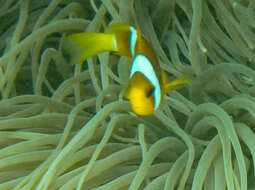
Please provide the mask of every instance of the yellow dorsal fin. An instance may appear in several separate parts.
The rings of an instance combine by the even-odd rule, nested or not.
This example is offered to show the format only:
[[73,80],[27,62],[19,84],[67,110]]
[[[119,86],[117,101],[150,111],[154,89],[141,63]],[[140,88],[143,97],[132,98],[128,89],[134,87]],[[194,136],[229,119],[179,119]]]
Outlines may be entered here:
[[129,30],[130,26],[130,25],[123,23],[113,23],[115,24],[111,24],[106,30],[106,33],[115,33],[121,31]]

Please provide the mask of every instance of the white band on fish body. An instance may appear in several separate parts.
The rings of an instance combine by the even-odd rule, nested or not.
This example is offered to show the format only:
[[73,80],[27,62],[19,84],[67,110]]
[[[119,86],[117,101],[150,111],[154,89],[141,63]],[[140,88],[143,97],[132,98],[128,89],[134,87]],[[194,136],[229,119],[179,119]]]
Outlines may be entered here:
[[161,90],[158,78],[157,77],[153,67],[149,59],[145,56],[141,54],[137,54],[133,62],[132,67],[130,73],[130,78],[132,77],[135,72],[139,72],[143,74],[152,84],[155,87],[154,94],[155,103],[154,108],[155,110],[159,107],[161,99]]
[[116,36],[113,37],[113,43],[115,51],[116,50],[118,50],[117,41]]
[[131,55],[134,56],[134,52],[137,39],[137,32],[135,28],[131,26],[130,29],[131,33],[130,42],[130,47]]

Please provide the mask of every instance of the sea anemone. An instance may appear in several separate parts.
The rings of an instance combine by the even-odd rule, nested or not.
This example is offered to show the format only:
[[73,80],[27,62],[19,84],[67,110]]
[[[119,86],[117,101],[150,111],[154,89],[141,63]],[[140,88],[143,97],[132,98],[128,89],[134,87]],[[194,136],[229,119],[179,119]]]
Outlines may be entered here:
[[[0,0],[0,90],[1,94],[0,111],[0,190],[68,190],[72,189],[83,190],[164,190],[226,190],[255,190],[255,132],[255,54],[254,50],[255,38],[255,0],[249,0],[177,0],[92,0],[88,1],[74,0],[45,0],[41,1],[23,0]],[[62,49],[63,39],[67,34],[87,31],[102,32],[110,23],[123,22],[137,27],[148,40],[156,53],[161,67],[167,74],[168,81],[186,74],[195,76],[195,82],[179,90],[168,93],[159,110],[149,117],[140,117],[131,112],[129,103],[123,97],[128,78],[128,67],[131,60],[105,52],[78,65],[70,65],[70,56]]]

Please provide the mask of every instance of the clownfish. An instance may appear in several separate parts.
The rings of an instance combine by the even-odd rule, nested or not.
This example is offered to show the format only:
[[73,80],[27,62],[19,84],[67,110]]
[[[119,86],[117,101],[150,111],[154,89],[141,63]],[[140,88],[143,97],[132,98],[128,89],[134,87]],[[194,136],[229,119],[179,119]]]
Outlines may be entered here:
[[146,116],[151,114],[158,109],[164,98],[164,95],[168,92],[175,89],[181,85],[191,83],[190,79],[187,77],[181,77],[169,83],[166,82],[166,74],[160,67],[155,53],[148,42],[139,30],[127,24],[121,23],[116,23],[111,25],[107,28],[105,33],[89,32],[72,34],[67,36],[64,41],[64,47],[70,54],[72,56],[71,63],[75,64],[77,63],[81,63],[88,58],[105,51],[111,51],[115,54],[127,57],[131,59],[131,65],[128,85],[124,97],[130,101],[132,111],[138,115]]

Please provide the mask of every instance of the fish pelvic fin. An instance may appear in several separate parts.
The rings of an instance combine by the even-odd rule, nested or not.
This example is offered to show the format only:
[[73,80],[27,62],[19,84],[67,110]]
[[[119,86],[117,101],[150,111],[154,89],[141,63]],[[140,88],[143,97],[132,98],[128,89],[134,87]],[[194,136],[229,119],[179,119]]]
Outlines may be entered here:
[[66,50],[71,56],[71,64],[77,64],[81,63],[87,59],[100,53],[107,51],[117,51],[117,47],[115,35],[113,34],[97,33],[91,32],[88,32],[84,33],[78,33],[69,35],[64,39],[63,46],[64,50]]

